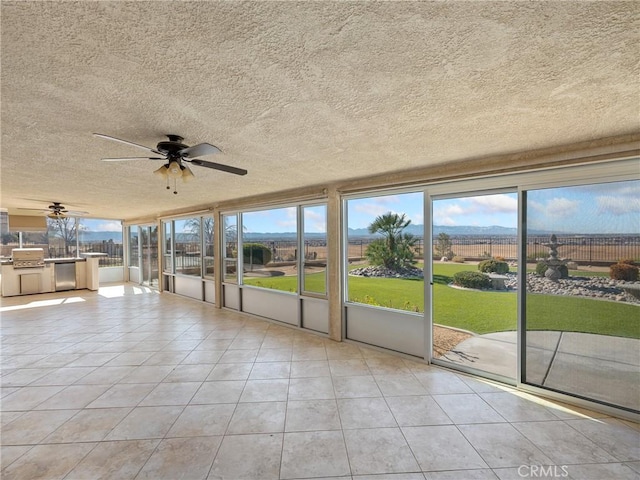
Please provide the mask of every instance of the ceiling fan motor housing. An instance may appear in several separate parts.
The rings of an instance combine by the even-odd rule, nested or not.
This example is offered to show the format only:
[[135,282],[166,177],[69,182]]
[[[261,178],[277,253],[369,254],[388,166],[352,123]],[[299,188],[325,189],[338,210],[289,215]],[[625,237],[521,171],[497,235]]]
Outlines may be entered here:
[[182,143],[183,137],[176,135],[169,134],[167,136],[170,140],[157,143],[157,150],[162,153],[170,157],[179,157],[178,151],[179,152],[189,147]]

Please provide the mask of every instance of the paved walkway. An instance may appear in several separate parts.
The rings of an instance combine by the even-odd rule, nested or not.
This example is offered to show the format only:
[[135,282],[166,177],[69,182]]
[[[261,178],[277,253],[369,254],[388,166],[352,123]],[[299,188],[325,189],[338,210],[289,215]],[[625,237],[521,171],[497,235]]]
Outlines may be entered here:
[[[581,333],[549,331],[532,331],[527,334],[527,382],[640,410],[640,340],[636,339]],[[517,360],[517,332],[500,332],[473,337],[460,343],[443,358],[457,364],[515,379]]]

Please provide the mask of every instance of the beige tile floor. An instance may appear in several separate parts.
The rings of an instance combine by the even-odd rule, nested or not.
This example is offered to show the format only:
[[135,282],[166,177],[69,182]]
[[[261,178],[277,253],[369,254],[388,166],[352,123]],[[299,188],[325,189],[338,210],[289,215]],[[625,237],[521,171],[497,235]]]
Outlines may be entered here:
[[256,480],[318,478],[419,480],[554,478],[585,479],[640,479],[640,427],[634,423],[550,401],[422,363],[307,333],[184,298],[129,285],[113,285],[96,292],[83,291],[3,299],[1,308],[2,346],[1,478],[6,479],[252,479]]

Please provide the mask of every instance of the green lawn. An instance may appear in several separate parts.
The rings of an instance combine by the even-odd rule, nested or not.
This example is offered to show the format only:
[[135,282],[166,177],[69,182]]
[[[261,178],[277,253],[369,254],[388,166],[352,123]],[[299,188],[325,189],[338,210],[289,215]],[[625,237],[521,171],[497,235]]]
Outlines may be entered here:
[[[529,294],[527,300],[528,330],[560,330],[602,334],[634,338],[640,338],[640,308],[634,305],[576,297]],[[434,323],[472,331],[479,334],[502,331],[515,330],[517,314],[516,296],[515,292],[485,292],[455,289],[448,286],[457,271],[474,270],[474,265],[449,263],[445,264],[435,263],[434,268]],[[424,281],[383,278],[348,277],[349,297],[352,301],[411,311],[424,311]],[[284,276],[264,279],[245,279],[246,284],[288,291],[296,291],[297,278]],[[324,281],[324,273],[306,275],[308,284],[320,288]]]

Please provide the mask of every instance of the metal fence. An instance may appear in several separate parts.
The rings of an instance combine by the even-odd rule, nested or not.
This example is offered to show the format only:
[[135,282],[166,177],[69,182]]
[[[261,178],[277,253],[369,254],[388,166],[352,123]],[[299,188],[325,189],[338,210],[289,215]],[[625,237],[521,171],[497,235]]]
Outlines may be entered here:
[[[559,256],[583,264],[614,263],[622,259],[630,259],[640,262],[640,235],[589,235],[557,235],[558,241],[561,245],[558,250]],[[465,235],[453,236],[449,236],[451,254],[470,260],[495,257],[501,257],[510,261],[516,261],[518,254],[518,244],[517,237],[504,235],[486,236]],[[272,251],[272,261],[277,262],[294,261],[297,257],[297,242],[290,240],[259,241]],[[527,236],[527,261],[534,261],[539,258],[546,258],[549,254],[548,244],[550,236]],[[356,261],[365,258],[367,248],[374,239],[373,237],[348,239],[348,261]],[[322,261],[327,259],[327,249],[325,240],[313,240],[304,243],[304,258]],[[414,251],[418,260],[424,259],[424,238],[418,238],[414,247]],[[434,258],[438,258],[443,253],[438,251],[438,236],[433,236]],[[235,248],[235,243],[228,243],[227,248],[231,250]]]
[[[559,246],[558,250],[559,256],[583,264],[614,263],[622,259],[630,259],[640,263],[640,235],[557,235]],[[516,236],[493,236],[453,235],[448,238],[450,242],[450,253],[470,260],[494,257],[500,257],[513,261],[517,259],[518,245]],[[44,248],[49,258],[60,258],[79,255],[83,253],[94,252],[106,253],[106,257],[100,257],[99,263],[100,267],[123,266],[123,244],[110,242],[81,243],[77,253],[75,244],[66,248],[35,244],[29,244],[24,246]],[[298,246],[295,240],[270,240],[258,242],[268,247],[272,253],[272,262],[279,263],[295,262],[298,257]],[[176,246],[176,257],[180,257],[180,263],[183,268],[199,267],[200,263],[199,244],[185,243]],[[547,244],[550,236],[527,236],[527,261],[548,257],[549,251]],[[327,258],[327,247],[325,239],[315,239],[304,242],[304,260],[326,262]],[[357,261],[365,258],[367,247],[375,239],[370,237],[348,239],[348,261]],[[417,259],[421,261],[424,257],[424,238],[418,238],[414,247]],[[2,255],[9,256],[11,250],[18,245],[3,245]],[[435,247],[439,245],[436,235],[433,240],[435,259],[441,254]],[[227,252],[233,251],[237,246],[233,241],[227,244]]]

